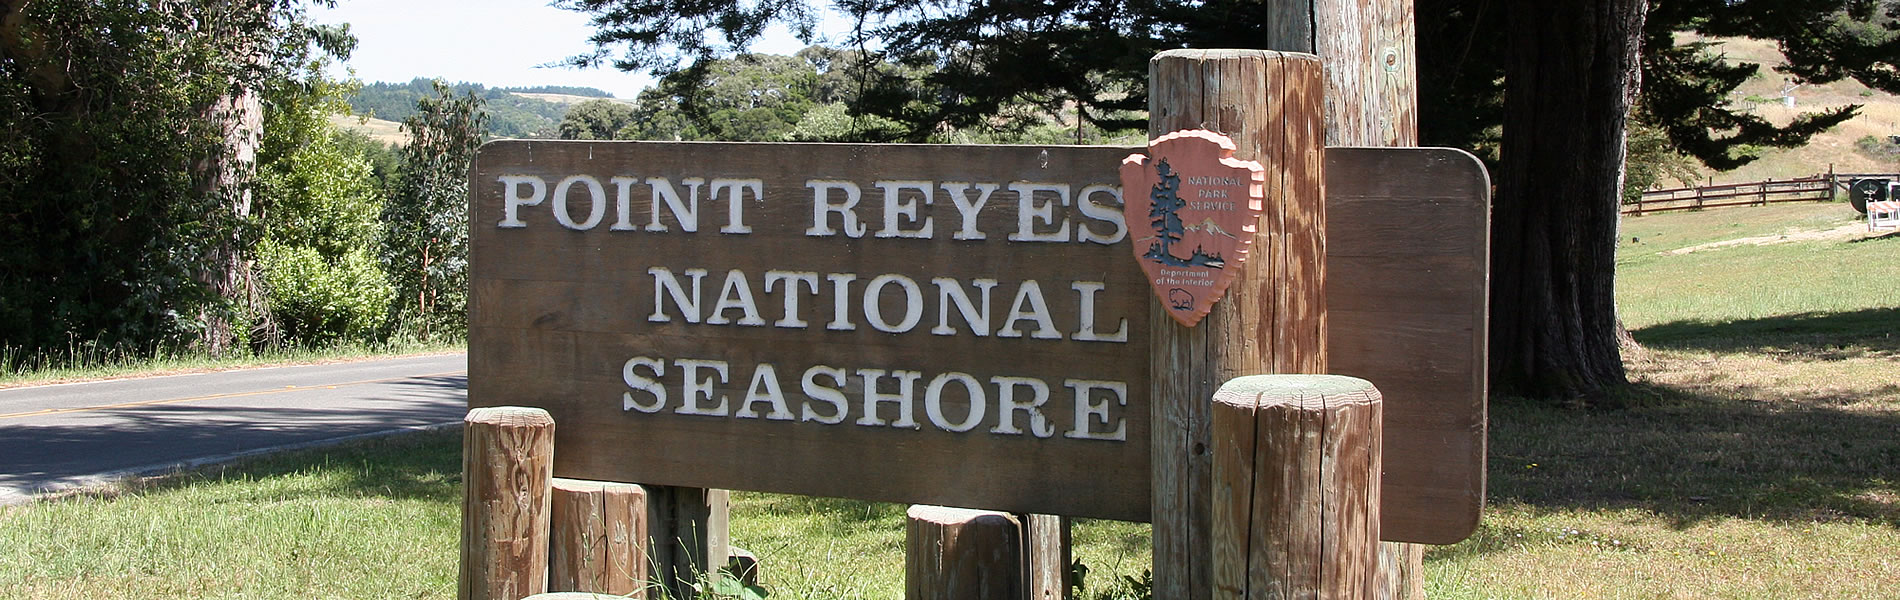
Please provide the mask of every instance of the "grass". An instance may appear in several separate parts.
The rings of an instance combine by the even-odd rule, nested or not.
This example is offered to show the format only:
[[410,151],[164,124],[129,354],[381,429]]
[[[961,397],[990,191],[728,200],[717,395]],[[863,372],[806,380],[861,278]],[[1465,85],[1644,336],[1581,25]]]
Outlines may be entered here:
[[453,598],[460,499],[459,435],[438,433],[338,450],[273,457],[231,468],[166,479],[109,493],[0,509],[0,598],[36,600],[114,598]]
[[214,371],[274,365],[299,364],[343,361],[374,357],[463,351],[465,342],[458,340],[431,342],[395,342],[383,344],[353,344],[319,348],[288,348],[215,357],[200,353],[162,354],[155,356],[137,356],[88,344],[77,343],[54,354],[23,359],[13,354],[13,349],[0,346],[0,389],[32,385],[167,374]]
[[[1426,588],[1431,599],[1552,598],[1893,598],[1900,585],[1900,370],[1900,268],[1882,258],[1900,255],[1900,237],[1805,237],[1851,222],[1840,205],[1794,204],[1627,218],[1620,259],[1619,304],[1633,335],[1646,347],[1627,360],[1633,382],[1622,410],[1583,411],[1505,398],[1491,403],[1488,509],[1472,539],[1426,553]],[[185,597],[302,598],[451,598],[460,494],[457,437],[434,435],[280,457],[106,494],[0,509],[0,598]],[[894,598],[902,595],[902,505],[738,492],[734,497],[732,538],[761,557],[772,598]],[[1086,598],[1121,598],[1129,588],[1112,585],[1147,569],[1149,540],[1145,525],[1082,520],[1075,529],[1075,555],[1089,568]],[[1711,242],[1763,236],[1779,243],[1715,245]]]
[[[1427,552],[1427,590],[1432,598],[1893,598],[1900,581],[1900,419],[1900,268],[1885,259],[1900,251],[1898,236],[1803,239],[1801,233],[1850,226],[1856,213],[1840,205],[1783,205],[1625,218],[1618,279],[1620,314],[1644,350],[1626,358],[1633,382],[1626,409],[1586,413],[1520,401],[1492,402],[1488,508],[1478,533],[1464,543]],[[1713,241],[1765,236],[1773,243],[1703,246]]]

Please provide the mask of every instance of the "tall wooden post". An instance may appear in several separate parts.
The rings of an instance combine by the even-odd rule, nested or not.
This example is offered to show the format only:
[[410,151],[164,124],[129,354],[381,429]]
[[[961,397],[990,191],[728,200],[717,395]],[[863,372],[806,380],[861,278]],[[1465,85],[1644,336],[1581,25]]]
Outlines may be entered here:
[[[1413,147],[1419,145],[1414,0],[1269,0],[1270,22],[1277,24],[1269,32],[1267,49],[1314,53],[1326,64],[1325,102],[1327,113],[1325,144],[1331,146]],[[1422,545],[1391,542],[1382,544],[1384,584],[1378,599],[1422,599]],[[1340,373],[1373,373],[1349,355],[1330,360],[1330,371]],[[1343,328],[1357,326],[1343,320],[1336,325]],[[1411,389],[1410,382],[1390,382],[1401,387]]]
[[1222,382],[1247,374],[1325,372],[1325,307],[1323,288],[1322,66],[1315,56],[1255,50],[1173,50],[1156,55],[1150,62],[1150,138],[1178,130],[1207,128],[1230,136],[1236,145],[1235,159],[1259,161],[1266,170],[1266,203],[1250,256],[1224,296],[1195,328],[1184,327],[1160,309],[1151,310],[1152,438],[1155,598],[1210,598],[1210,508],[1209,400]]
[[1262,375],[1234,379],[1222,385],[1213,398],[1211,425],[1213,440],[1213,596],[1216,600],[1258,598],[1364,599],[1374,588],[1378,566],[1381,447],[1381,404],[1378,391],[1366,380],[1332,375]]
[[458,587],[460,600],[516,600],[547,591],[551,488],[555,423],[544,409],[515,407],[492,407],[471,409],[465,419],[462,553]]

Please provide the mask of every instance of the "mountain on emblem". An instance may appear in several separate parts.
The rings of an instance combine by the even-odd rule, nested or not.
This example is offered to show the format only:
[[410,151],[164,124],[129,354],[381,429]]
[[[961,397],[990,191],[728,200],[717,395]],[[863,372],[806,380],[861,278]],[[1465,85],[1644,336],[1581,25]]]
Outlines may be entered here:
[[1148,155],[1134,154],[1123,160],[1121,171],[1125,202],[1123,208],[1135,254],[1162,304],[1179,323],[1191,327],[1207,314],[1232,281],[1252,245],[1263,208],[1264,170],[1258,163],[1232,158],[1235,146],[1229,138],[1205,129],[1174,132],[1150,142]]

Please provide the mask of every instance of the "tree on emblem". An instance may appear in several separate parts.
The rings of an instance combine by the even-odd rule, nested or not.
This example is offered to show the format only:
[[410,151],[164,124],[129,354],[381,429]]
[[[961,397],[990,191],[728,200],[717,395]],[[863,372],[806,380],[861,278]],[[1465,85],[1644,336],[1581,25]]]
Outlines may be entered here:
[[1178,211],[1186,206],[1186,202],[1179,197],[1180,178],[1164,158],[1157,161],[1155,168],[1160,180],[1151,188],[1149,216],[1156,234],[1150,248],[1143,256],[1168,266],[1202,266],[1218,269],[1224,267],[1224,261],[1219,253],[1208,255],[1198,245],[1190,257],[1185,259],[1174,256],[1171,251],[1172,244],[1182,240],[1186,229]]
[[1180,178],[1173,171],[1165,158],[1157,161],[1158,182],[1151,188],[1149,216],[1155,229],[1156,237],[1145,257],[1174,266],[1186,266],[1183,262],[1171,255],[1170,248],[1173,243],[1180,240],[1184,232],[1183,224],[1178,215],[1178,210],[1186,205],[1179,197]]

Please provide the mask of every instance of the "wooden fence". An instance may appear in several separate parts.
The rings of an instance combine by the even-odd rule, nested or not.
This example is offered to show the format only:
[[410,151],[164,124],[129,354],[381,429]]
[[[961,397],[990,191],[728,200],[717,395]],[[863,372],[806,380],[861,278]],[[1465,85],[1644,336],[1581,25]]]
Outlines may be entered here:
[[1854,173],[1837,173],[1831,172],[1803,178],[1780,180],[1771,179],[1755,182],[1664,189],[1645,191],[1637,201],[1623,203],[1622,214],[1639,215],[1659,212],[1740,206],[1763,206],[1773,203],[1805,201],[1835,201],[1853,181],[1867,177],[1900,178],[1900,174]]

